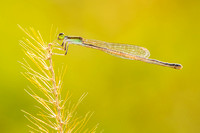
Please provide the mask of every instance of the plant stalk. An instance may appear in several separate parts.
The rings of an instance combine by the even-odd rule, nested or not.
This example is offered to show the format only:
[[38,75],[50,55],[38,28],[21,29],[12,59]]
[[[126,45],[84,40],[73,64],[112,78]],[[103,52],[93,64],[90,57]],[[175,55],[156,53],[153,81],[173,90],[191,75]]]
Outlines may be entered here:
[[56,118],[57,123],[59,126],[58,128],[57,126],[58,133],[63,133],[63,123],[61,115],[61,109],[59,101],[58,90],[59,89],[56,84],[55,74],[53,66],[52,53],[52,47],[51,49],[52,44],[50,42],[48,45],[47,51],[48,50],[49,57],[48,58],[50,66],[49,69],[51,73],[52,76],[51,79],[53,87],[52,90],[55,98],[55,102],[54,105],[57,111]]

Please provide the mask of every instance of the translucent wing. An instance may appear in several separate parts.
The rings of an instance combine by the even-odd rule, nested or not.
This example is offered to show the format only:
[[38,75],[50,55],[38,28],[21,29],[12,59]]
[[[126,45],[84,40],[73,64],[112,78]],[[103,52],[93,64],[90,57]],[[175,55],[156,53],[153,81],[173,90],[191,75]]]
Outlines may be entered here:
[[94,48],[99,49],[105,52],[114,56],[121,57],[119,58],[131,59],[118,54],[114,54],[118,52],[123,53],[127,55],[134,56],[138,56],[142,57],[147,58],[150,56],[150,52],[145,48],[138,46],[126,44],[110,43],[109,43],[102,41],[86,39],[85,39],[82,41],[86,44],[92,44],[89,46],[93,48],[94,45]]

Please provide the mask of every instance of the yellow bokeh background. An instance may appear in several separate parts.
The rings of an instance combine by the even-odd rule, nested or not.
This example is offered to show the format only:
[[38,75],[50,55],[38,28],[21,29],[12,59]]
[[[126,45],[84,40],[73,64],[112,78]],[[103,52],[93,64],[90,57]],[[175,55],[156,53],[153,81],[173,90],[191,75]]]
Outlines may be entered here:
[[64,82],[65,89],[70,91],[72,95],[72,100],[76,101],[84,92],[88,92],[88,95],[82,103],[77,111],[80,116],[89,111],[95,112],[88,125],[89,127],[99,123],[98,132],[103,131],[106,133],[200,133],[200,74],[199,65],[200,57],[199,53],[200,45],[200,0],[11,0],[9,1],[2,1],[0,7],[0,46],[0,72],[0,133],[19,133],[28,132],[27,124],[31,124],[24,117],[21,108],[31,113],[35,111],[37,103],[23,90],[31,84],[19,73],[23,70],[18,62],[23,60],[25,56],[18,42],[25,34],[18,28],[17,24],[20,24],[23,28],[33,27],[41,32],[44,38],[48,38],[50,30],[52,24],[57,27],[59,32],[63,32],[68,35],[73,35],[82,37],[110,42],[133,44],[145,47],[150,50],[152,58],[170,62],[180,63],[184,66],[182,70],[177,70],[136,61],[122,59],[114,57],[97,50],[86,48],[80,46],[70,45],[68,55],[64,57],[55,57],[57,69],[62,64],[67,65],[67,70]]

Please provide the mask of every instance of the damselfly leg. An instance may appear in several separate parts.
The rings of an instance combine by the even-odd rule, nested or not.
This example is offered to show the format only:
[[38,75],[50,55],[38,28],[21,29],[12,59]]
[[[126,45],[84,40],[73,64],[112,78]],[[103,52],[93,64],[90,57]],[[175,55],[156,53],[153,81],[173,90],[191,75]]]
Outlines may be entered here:
[[[69,46],[69,43],[66,43],[65,46],[65,51],[66,49],[65,56],[67,54]],[[67,45],[67,46],[66,47],[66,45]]]

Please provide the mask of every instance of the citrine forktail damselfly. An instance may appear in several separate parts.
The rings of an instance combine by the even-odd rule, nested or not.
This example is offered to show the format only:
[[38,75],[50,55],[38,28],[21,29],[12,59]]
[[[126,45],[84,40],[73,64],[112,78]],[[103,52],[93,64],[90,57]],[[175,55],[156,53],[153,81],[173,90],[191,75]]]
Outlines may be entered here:
[[96,40],[86,39],[85,39],[81,37],[75,37],[65,36],[64,33],[60,33],[58,36],[58,40],[63,40],[63,41],[62,45],[66,51],[65,55],[66,55],[68,50],[69,44],[74,44],[83,46],[91,48],[100,50],[112,55],[118,57],[131,60],[137,60],[145,62],[162,66],[164,66],[176,69],[182,69],[182,65],[180,64],[163,62],[158,60],[147,58],[150,56],[150,52],[145,48],[139,46],[126,44],[112,43],[105,42]]

